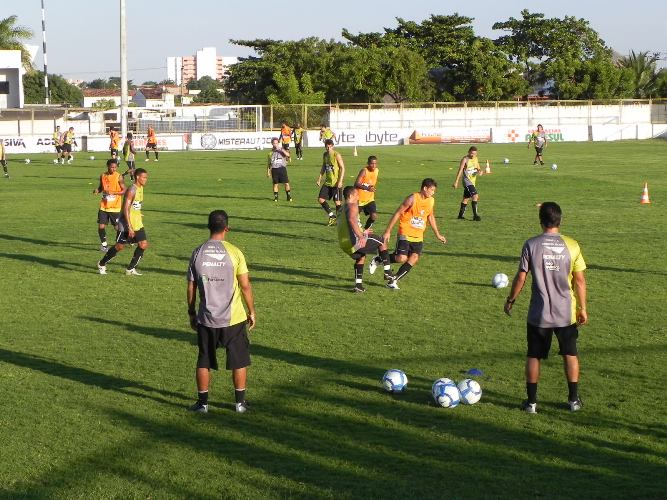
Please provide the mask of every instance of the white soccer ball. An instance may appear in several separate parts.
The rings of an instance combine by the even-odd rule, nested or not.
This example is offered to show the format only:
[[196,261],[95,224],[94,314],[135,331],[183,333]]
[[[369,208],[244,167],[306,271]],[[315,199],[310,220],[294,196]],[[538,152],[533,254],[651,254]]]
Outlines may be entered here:
[[557,164],[555,164],[555,163],[551,165],[551,169],[555,171],[555,169],[556,171],[558,167]]
[[27,158],[23,161],[27,164],[28,164],[32,161],[28,158]]
[[492,280],[492,284],[494,288],[504,288],[508,286],[509,280],[507,275],[503,273],[499,273],[495,275],[494,276]]
[[96,159],[95,158],[94,156],[90,156],[89,158],[91,161]]
[[509,164],[510,162],[511,161],[507,158],[504,158],[503,163],[505,164]]
[[382,380],[382,384],[384,389],[389,392],[401,392],[405,390],[407,386],[408,382],[406,374],[402,371],[398,369],[390,369],[383,375]]
[[53,164],[57,164],[58,162],[57,158],[56,160],[55,158],[53,161]]
[[460,402],[460,394],[455,382],[448,378],[440,378],[434,382],[432,389],[432,393],[435,403],[439,406],[447,408],[455,408]]
[[482,394],[482,390],[480,384],[476,381],[472,379],[465,379],[459,383],[457,387],[459,391],[460,395],[461,402],[465,404],[471,405],[477,403],[481,398]]

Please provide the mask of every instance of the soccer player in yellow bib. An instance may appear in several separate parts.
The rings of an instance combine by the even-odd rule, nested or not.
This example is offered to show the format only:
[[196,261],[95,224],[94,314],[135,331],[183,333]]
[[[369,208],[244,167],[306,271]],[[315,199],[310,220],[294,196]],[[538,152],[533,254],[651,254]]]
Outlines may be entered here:
[[376,156],[368,156],[367,164],[359,173],[355,182],[355,186],[358,190],[359,206],[368,218],[364,226],[364,230],[369,229],[377,219],[377,208],[375,202],[375,195],[379,172],[377,165],[378,161]]
[[359,217],[359,190],[354,186],[347,186],[343,192],[345,202],[337,219],[337,232],[340,248],[348,255],[354,259],[355,286],[352,292],[364,292],[363,279],[363,268],[367,254],[376,254],[378,261],[383,262],[385,271],[384,278],[388,280],[394,279],[391,268],[386,244],[382,236],[373,234],[371,229],[367,228],[363,230]]
[[469,148],[467,155],[462,158],[453,187],[455,190],[463,177],[463,197],[460,208],[458,219],[463,219],[470,199],[472,199],[473,221],[481,221],[477,208],[479,196],[476,187],[477,176],[483,175],[483,172],[479,165],[478,156],[478,149],[473,146]]
[[303,140],[305,131],[298,122],[293,130],[293,138],[295,146],[296,152],[296,156],[298,160],[303,160]]
[[109,249],[103,259],[99,261],[97,265],[99,273],[103,275],[107,274],[106,264],[122,250],[126,244],[132,244],[136,243],[137,247],[131,260],[126,269],[126,275],[142,276],[137,272],[136,267],[143,256],[144,252],[148,247],[148,243],[141,212],[144,197],[143,190],[149,176],[145,169],[140,168],[135,171],[135,183],[126,190],[122,206],[122,214],[119,220],[119,231],[115,246]]
[[324,124],[321,124],[320,128],[320,132],[319,139],[322,142],[326,145],[326,140],[331,140],[335,142],[337,142],[337,137],[335,133],[328,127]]
[[336,224],[336,215],[331,209],[327,201],[333,199],[337,210],[340,208],[342,195],[341,190],[345,172],[345,166],[342,158],[340,154],[334,150],[334,143],[332,139],[325,139],[325,146],[326,150],[323,154],[323,163],[316,184],[319,188],[324,178],[324,183],[321,187],[318,197],[318,202],[329,217],[328,225],[332,226]]
[[[443,243],[447,242],[446,238],[439,232],[434,213],[435,195],[437,188],[437,182],[431,178],[427,178],[422,181],[420,191],[410,194],[396,210],[391,219],[383,236],[384,242],[388,244],[394,225],[399,221],[399,227],[396,248],[394,253],[390,255],[390,261],[402,264],[394,278],[388,282],[387,287],[395,290],[399,289],[397,282],[405,277],[416,264],[422,252],[424,235],[427,223],[430,225],[437,239]],[[369,265],[370,274],[374,273],[378,263],[374,258]]]
[[74,159],[72,152],[72,146],[76,144],[75,136],[74,127],[69,127],[69,129],[62,134],[61,139],[61,164],[65,164],[65,157],[67,157],[67,163],[70,164]]
[[2,164],[3,169],[4,173],[4,177],[8,179],[10,178],[7,167],[6,155],[3,141],[0,137],[0,164]]
[[98,224],[98,232],[101,244],[100,250],[104,252],[108,252],[108,245],[106,235],[106,225],[111,224],[115,227],[118,233],[118,220],[122,206],[122,197],[126,190],[122,177],[117,171],[118,164],[117,159],[113,158],[106,161],[107,171],[101,174],[98,187],[93,192],[93,194],[102,194],[99,207],[97,220]]
[[58,163],[59,160],[61,155],[62,150],[61,141],[61,135],[60,126],[58,125],[52,135],[52,139],[56,152],[56,159],[53,163]]
[[128,132],[122,150],[123,158],[127,166],[127,170],[123,173],[123,177],[129,173],[130,175],[130,179],[134,182],[134,173],[136,169],[135,157],[136,153],[133,142],[133,136],[131,132]]

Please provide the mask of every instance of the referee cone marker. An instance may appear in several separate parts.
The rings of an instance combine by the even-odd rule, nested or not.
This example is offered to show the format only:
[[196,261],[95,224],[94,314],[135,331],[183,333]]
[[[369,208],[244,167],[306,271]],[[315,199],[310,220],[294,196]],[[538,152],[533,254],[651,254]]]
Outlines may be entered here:
[[358,147],[354,146],[353,156],[356,157],[358,156],[358,153],[357,148]]
[[485,174],[492,174],[492,173],[489,160],[487,158],[486,163]]
[[649,204],[651,203],[649,197],[647,181],[646,183],[645,181],[643,190],[640,201],[640,204]]

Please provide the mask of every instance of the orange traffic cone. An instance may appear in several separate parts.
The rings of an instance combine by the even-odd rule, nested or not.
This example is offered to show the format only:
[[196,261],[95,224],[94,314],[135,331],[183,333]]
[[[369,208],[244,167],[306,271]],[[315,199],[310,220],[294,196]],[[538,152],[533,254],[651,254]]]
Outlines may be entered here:
[[353,156],[356,157],[358,156],[357,148],[358,147],[354,146]]
[[492,174],[492,173],[489,160],[486,160],[486,163],[485,174]]
[[651,203],[649,197],[647,181],[646,183],[645,181],[643,190],[640,201],[640,204],[649,204]]

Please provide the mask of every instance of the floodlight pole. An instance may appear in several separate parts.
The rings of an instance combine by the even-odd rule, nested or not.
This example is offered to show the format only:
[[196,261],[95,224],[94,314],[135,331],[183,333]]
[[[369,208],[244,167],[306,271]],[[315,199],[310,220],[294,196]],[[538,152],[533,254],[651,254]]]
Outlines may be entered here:
[[121,115],[121,136],[122,138],[126,137],[127,131],[127,119],[128,97],[127,66],[127,44],[126,21],[126,0],[120,0],[120,69],[121,91],[121,105],[120,109]]
[[44,72],[45,102],[46,106],[50,104],[48,79],[47,64],[46,36],[45,10],[44,1],[45,0],[41,0],[42,27],[43,43],[43,58]]

